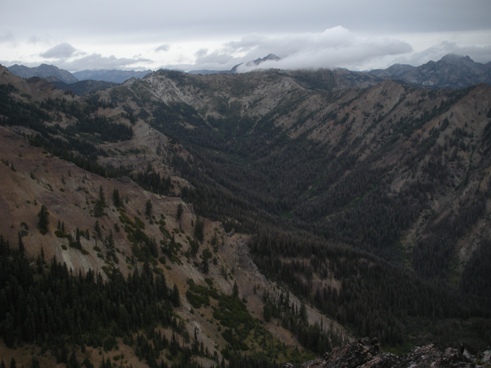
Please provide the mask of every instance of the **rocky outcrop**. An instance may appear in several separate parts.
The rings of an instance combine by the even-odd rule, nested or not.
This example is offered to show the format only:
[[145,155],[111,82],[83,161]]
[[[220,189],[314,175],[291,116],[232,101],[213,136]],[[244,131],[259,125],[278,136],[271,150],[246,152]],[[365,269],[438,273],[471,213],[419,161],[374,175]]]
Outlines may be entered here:
[[[438,368],[454,368],[491,367],[490,356],[486,352],[477,356],[472,356],[463,348],[458,350],[453,348],[448,348],[443,351],[432,344],[414,348],[407,354],[399,356],[391,353],[381,352],[380,345],[376,339],[371,339],[365,338],[334,349],[331,353],[326,353],[323,359],[318,359],[304,363],[301,367],[304,368],[376,368],[425,368],[429,367]],[[295,366],[289,363],[283,367],[294,368]]]

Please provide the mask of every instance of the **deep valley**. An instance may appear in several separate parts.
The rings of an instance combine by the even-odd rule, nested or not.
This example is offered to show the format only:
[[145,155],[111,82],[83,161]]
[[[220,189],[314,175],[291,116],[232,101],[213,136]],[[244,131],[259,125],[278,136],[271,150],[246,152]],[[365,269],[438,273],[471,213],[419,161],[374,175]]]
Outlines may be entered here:
[[484,350],[491,342],[491,87],[485,83],[432,89],[379,74],[334,70],[298,71],[264,70],[240,74],[189,74],[165,69],[81,95],[59,88],[40,78],[23,79],[0,67],[0,333],[0,354],[6,365],[13,359],[22,366],[108,367],[112,366],[187,367],[276,367],[288,362],[298,365],[361,337],[377,338],[384,350],[403,353],[418,345],[433,343],[455,347],[464,344],[472,351]]

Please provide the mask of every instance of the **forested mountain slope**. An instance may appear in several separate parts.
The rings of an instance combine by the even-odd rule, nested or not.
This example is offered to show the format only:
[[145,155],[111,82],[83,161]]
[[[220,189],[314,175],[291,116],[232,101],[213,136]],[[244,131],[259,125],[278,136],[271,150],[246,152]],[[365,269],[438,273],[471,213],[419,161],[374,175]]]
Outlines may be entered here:
[[[21,80],[2,68],[0,108],[2,151],[1,209],[4,220],[0,227],[5,262],[1,270],[30,268],[24,257],[38,259],[26,278],[1,284],[5,298],[23,306],[24,289],[55,292],[52,285],[38,280],[79,275],[71,287],[81,290],[96,282],[83,276],[88,272],[100,273],[99,289],[116,281],[122,293],[110,302],[122,307],[118,316],[145,312],[123,301],[134,283],[146,282],[148,304],[165,308],[151,312],[161,315],[153,325],[143,318],[123,322],[114,318],[111,327],[82,332],[82,341],[69,339],[81,325],[43,335],[22,324],[14,303],[2,312],[2,331],[7,348],[33,342],[68,364],[67,345],[77,358],[93,360],[99,347],[113,360],[123,350],[128,367],[134,358],[152,366],[178,366],[228,364],[232,366],[269,365],[326,351],[353,336],[378,337],[384,346],[433,341],[452,345],[461,340],[481,347],[489,343],[491,251],[490,201],[491,88],[484,85],[452,90],[426,90],[349,71],[265,71],[234,75],[193,75],[163,70],[81,98],[55,89],[40,80]],[[67,306],[68,316],[96,315]],[[154,290],[161,277],[167,287]],[[31,317],[33,327],[44,317]],[[110,316],[111,304],[104,308]]]
[[[182,170],[189,168],[187,179],[199,178],[196,189],[205,188],[206,180],[255,208],[328,239],[345,243],[411,266],[421,275],[448,280],[459,273],[482,241],[490,236],[486,221],[488,209],[490,170],[491,89],[485,84],[466,89],[437,91],[413,88],[389,81],[379,83],[362,75],[345,71],[291,72],[272,71],[238,76],[195,76],[166,72],[158,73],[127,86],[136,93],[161,103],[140,100],[153,116],[150,123],[165,134],[176,139],[197,156],[192,164],[184,162]],[[214,212],[213,203],[202,201],[208,212]],[[254,220],[249,218],[242,223],[248,226]],[[216,211],[218,218],[225,207]]]

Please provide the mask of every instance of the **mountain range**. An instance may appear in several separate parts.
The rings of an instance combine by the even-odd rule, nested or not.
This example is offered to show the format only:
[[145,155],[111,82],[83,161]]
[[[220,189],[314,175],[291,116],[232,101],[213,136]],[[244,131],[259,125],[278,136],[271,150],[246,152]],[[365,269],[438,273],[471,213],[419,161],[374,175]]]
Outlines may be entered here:
[[120,84],[129,79],[134,78],[142,78],[151,72],[150,70],[141,71],[125,70],[86,70],[82,71],[73,72],[73,76],[80,81],[85,80],[89,80],[102,81]]
[[85,70],[72,73],[66,70],[61,69],[53,65],[42,64],[37,67],[28,67],[15,64],[15,65],[8,67],[9,71],[16,75],[24,78],[39,77],[52,82],[61,82],[67,84],[72,84],[81,81],[89,80],[96,81],[100,81],[120,84],[129,79],[134,78],[141,78],[151,72],[150,70],[143,71],[123,70]]
[[67,71],[59,68],[53,65],[42,64],[37,67],[28,67],[21,65],[15,64],[8,68],[10,72],[23,78],[39,77],[45,79],[49,81],[61,81],[68,84],[73,83],[79,81],[74,75]]
[[475,62],[468,56],[462,56],[450,54],[437,61],[430,61],[418,67],[401,64],[396,64],[384,70],[374,70],[369,73],[384,78],[395,79],[416,85],[434,88],[460,88],[479,83],[484,83],[491,84],[491,62],[484,64]]
[[[460,88],[480,83],[491,84],[491,62],[484,64],[475,62],[468,56],[462,56],[450,54],[437,61],[430,61],[418,67],[402,64],[395,64],[386,69],[379,69],[366,72],[372,75],[386,79],[392,79],[420,86],[432,88]],[[85,80],[101,81],[120,84],[129,79],[134,78],[140,79],[151,72],[150,70],[142,71],[112,70],[85,70],[72,73],[58,68],[56,66],[43,64],[38,67],[31,68],[16,64],[7,68],[14,74],[24,78],[39,77],[58,83],[58,87],[62,86],[60,82],[71,84]],[[237,73],[241,63],[226,71],[202,70],[189,71],[190,74],[224,74]],[[258,66],[266,61],[279,61],[280,57],[270,54],[265,57],[248,62],[247,66]],[[92,89],[86,89],[82,87],[73,86],[77,94],[92,92]],[[106,88],[102,84],[99,88]]]
[[[427,88],[432,82],[403,80],[404,71],[395,76],[341,69],[308,71],[263,70],[240,74],[196,74],[162,70],[80,96],[40,78],[21,79],[2,66],[0,73],[0,240],[0,356],[26,366],[73,366],[264,367],[295,366],[331,351],[321,364],[329,364],[360,337],[376,337],[384,350],[409,352],[430,343],[457,348],[462,343],[471,350],[484,350],[491,342],[491,262],[491,159],[491,86],[481,82],[463,87]],[[478,71],[488,65],[450,56],[435,63],[437,69],[476,64]],[[407,355],[389,361],[406,362]],[[461,75],[473,74],[465,66]],[[437,357],[439,349],[426,349]]]

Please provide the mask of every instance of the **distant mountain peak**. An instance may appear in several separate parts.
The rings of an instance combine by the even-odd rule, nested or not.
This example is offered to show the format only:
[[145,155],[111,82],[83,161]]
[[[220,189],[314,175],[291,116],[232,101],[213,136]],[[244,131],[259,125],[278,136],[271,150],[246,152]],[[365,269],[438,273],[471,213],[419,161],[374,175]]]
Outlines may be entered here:
[[130,70],[120,70],[112,69],[108,70],[104,69],[98,70],[86,70],[75,72],[74,76],[80,80],[92,80],[109,82],[116,83],[120,84],[127,80],[132,78],[136,78],[140,79],[151,72],[151,70],[140,71]]
[[468,55],[464,56],[456,54],[447,54],[440,59],[440,61],[453,62],[469,61],[474,62]]
[[430,61],[417,67],[399,64],[393,65],[386,69],[380,70],[374,70],[369,73],[382,78],[397,79],[411,84],[434,88],[459,88],[478,84],[482,83],[491,84],[491,65],[473,61],[468,55],[464,56],[456,54],[450,54],[443,56],[439,61]]
[[[248,67],[260,66],[259,65],[267,61],[277,61],[281,60],[281,58],[274,54],[271,53],[266,56],[262,58],[258,58],[254,60],[249,61],[244,64]],[[239,67],[245,63],[242,63],[235,65],[231,70],[232,73],[236,73]]]
[[57,82],[58,81],[68,84],[72,84],[84,80],[91,80],[115,83],[119,84],[131,78],[142,78],[151,72],[151,70],[140,71],[128,70],[118,70],[114,69],[110,70],[85,70],[72,73],[66,70],[61,69],[53,65],[45,64],[44,63],[32,68],[21,65],[15,64],[7,68],[9,71],[14,74],[23,78],[39,77],[49,81]]
[[262,58],[258,58],[254,60],[247,63],[246,65],[249,66],[257,66],[267,61],[277,61],[281,60],[281,58],[271,53],[266,56]]
[[42,64],[37,67],[32,68],[22,65],[15,64],[7,68],[9,71],[14,74],[23,78],[39,77],[50,81],[57,80],[61,81],[68,84],[77,82],[78,80],[75,76],[68,71],[59,68],[53,65],[46,64]]
[[266,61],[278,61],[282,59],[280,57],[275,55],[276,54],[268,54],[268,55],[262,58],[257,58],[256,60],[250,61],[246,64],[249,66],[250,65],[259,65],[265,62]]

